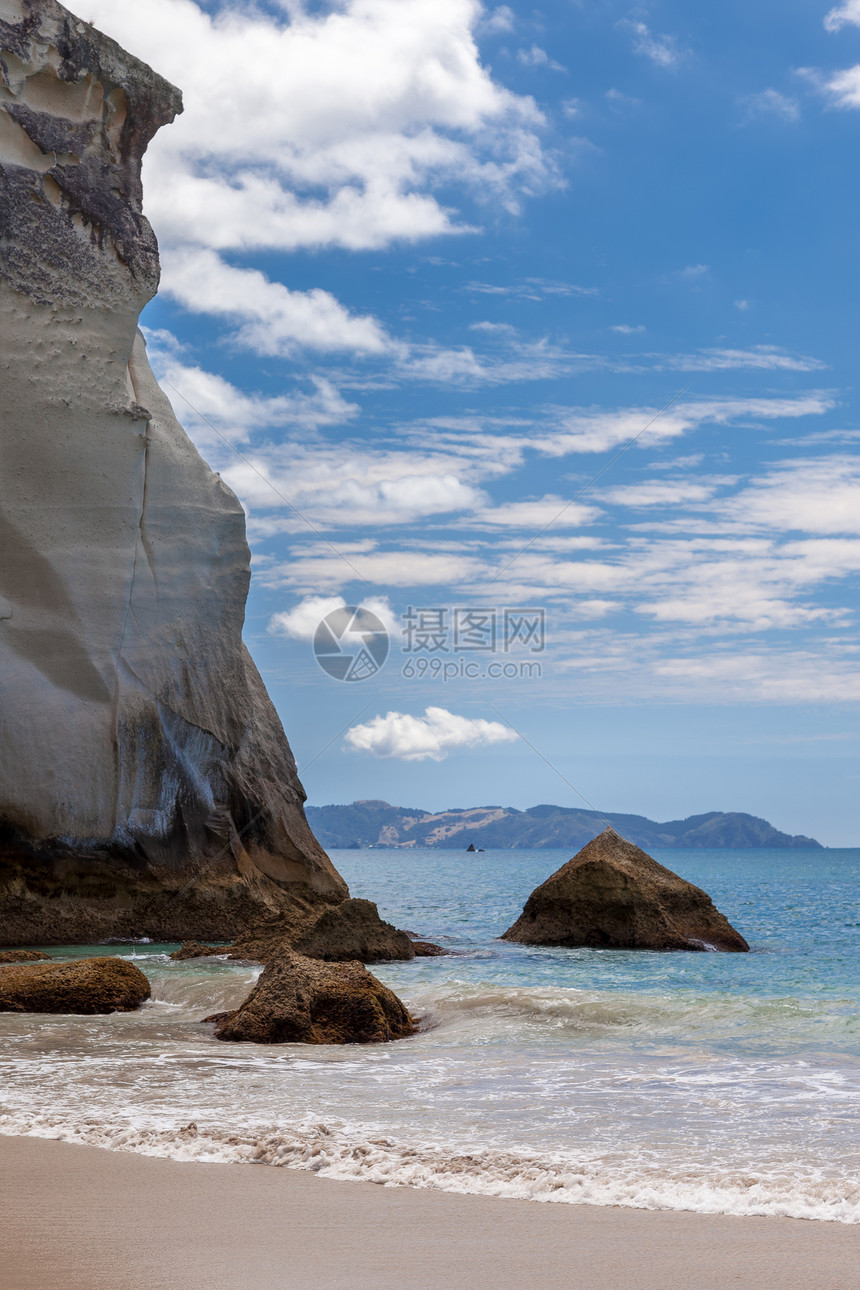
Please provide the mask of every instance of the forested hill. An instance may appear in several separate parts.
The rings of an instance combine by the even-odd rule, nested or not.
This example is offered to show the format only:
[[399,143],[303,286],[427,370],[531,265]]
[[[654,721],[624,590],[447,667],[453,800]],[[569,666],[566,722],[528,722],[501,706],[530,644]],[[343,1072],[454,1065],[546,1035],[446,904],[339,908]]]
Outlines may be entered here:
[[742,813],[713,812],[659,824],[642,816],[596,812],[544,804],[521,811],[509,807],[489,806],[432,813],[419,809],[396,807],[378,799],[348,804],[306,808],[311,828],[326,849],[372,847],[464,849],[473,844],[476,849],[532,849],[549,848],[578,850],[610,822],[617,831],[642,848],[818,848],[821,844],[812,838],[780,832],[763,819]]

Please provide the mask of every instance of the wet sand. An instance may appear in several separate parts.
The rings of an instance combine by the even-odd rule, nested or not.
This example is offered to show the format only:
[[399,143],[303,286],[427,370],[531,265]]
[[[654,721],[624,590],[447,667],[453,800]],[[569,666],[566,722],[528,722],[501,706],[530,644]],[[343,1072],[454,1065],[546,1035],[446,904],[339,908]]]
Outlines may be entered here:
[[185,1163],[31,1138],[0,1138],[2,1226],[0,1230],[0,1290],[436,1290],[515,1290],[676,1290],[856,1290],[860,1265],[860,1226],[778,1218],[744,1218],[493,1199],[321,1179],[310,1173],[263,1166]]

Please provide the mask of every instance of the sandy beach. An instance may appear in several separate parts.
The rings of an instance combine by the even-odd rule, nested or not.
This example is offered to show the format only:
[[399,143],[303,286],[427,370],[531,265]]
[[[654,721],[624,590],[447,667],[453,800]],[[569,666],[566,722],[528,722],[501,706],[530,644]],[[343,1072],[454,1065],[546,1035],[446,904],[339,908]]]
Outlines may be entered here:
[[331,1290],[420,1290],[442,1284],[450,1290],[500,1290],[527,1285],[545,1290],[578,1287],[582,1290],[668,1290],[721,1290],[733,1286],[763,1290],[854,1290],[860,1258],[860,1227],[776,1218],[743,1218],[504,1200],[323,1180],[310,1173],[262,1166],[183,1163],[38,1139],[4,1137],[0,1139],[4,1210],[0,1290]]

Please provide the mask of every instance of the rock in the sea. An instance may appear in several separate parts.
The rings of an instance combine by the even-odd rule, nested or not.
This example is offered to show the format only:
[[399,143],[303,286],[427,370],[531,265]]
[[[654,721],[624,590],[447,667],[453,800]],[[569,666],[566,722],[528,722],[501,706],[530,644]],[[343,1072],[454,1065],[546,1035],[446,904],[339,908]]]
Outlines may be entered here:
[[0,0],[0,446],[3,462],[0,526],[0,921],[6,944],[53,943],[123,937],[230,939],[262,915],[291,917],[296,904],[316,914],[349,892],[307,826],[294,759],[271,701],[241,638],[251,567],[241,504],[192,446],[150,370],[137,316],[158,289],[159,265],[155,236],[141,212],[140,160],[153,134],[182,109],[178,90],[54,0]]
[[353,960],[368,963],[413,959],[419,952],[410,936],[380,918],[376,904],[367,900],[350,898],[302,924],[289,926],[282,921],[260,926],[228,945],[213,946],[191,941],[185,943],[170,956],[178,960],[222,954],[230,958],[266,964],[277,962],[284,952],[293,950],[308,957],[335,962]]
[[150,985],[145,975],[126,959],[115,957],[101,957],[63,963],[35,963],[0,968],[0,1012],[16,1012],[91,1015],[133,1010],[150,997]]
[[50,956],[43,952],[32,950],[18,949],[12,950],[0,951],[0,964],[7,964],[42,961],[48,960]]
[[214,1017],[216,1039],[267,1044],[278,1043],[334,1044],[353,1043],[379,1043],[406,1037],[414,1033],[415,1024],[401,1001],[358,962],[327,963],[284,950],[278,960],[266,968],[253,990],[237,1010]]
[[170,954],[170,959],[176,961],[182,961],[190,959],[220,955],[230,955],[231,946],[227,945],[214,946],[202,944],[196,941],[187,941],[182,944],[179,949]]
[[501,938],[523,944],[623,949],[748,951],[749,945],[716,908],[707,894],[655,861],[649,855],[608,828],[531,893],[520,917]]
[[434,943],[421,940],[414,940],[411,944],[416,957],[438,957],[451,955],[452,951],[446,949]]
[[335,907],[325,910],[311,927],[295,944],[295,949],[308,957],[330,961],[358,960],[363,963],[376,963],[397,960],[411,960],[416,953],[411,937],[380,918],[376,904],[368,900],[352,898]]

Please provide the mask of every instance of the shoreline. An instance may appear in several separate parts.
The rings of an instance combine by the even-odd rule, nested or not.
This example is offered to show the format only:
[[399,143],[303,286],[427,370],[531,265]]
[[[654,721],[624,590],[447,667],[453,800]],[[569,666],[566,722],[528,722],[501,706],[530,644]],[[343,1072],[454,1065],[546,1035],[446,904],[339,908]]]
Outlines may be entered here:
[[39,1138],[0,1136],[4,1221],[0,1290],[309,1290],[421,1290],[439,1284],[450,1290],[502,1290],[528,1283],[543,1290],[663,1290],[676,1283],[688,1290],[718,1290],[755,1285],[757,1290],[853,1290],[860,1257],[860,1228],[854,1225],[783,1218],[743,1217],[582,1205],[555,1205],[320,1178],[305,1170],[177,1161]]

